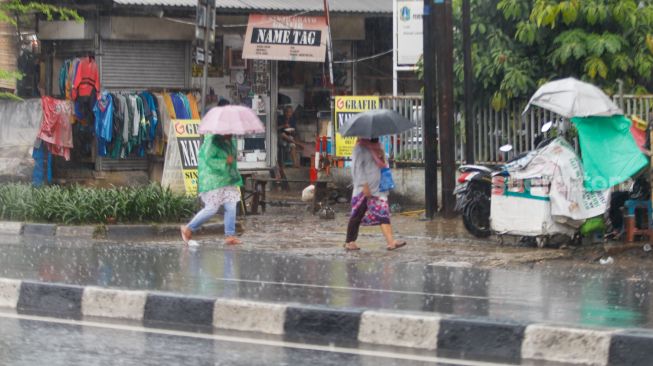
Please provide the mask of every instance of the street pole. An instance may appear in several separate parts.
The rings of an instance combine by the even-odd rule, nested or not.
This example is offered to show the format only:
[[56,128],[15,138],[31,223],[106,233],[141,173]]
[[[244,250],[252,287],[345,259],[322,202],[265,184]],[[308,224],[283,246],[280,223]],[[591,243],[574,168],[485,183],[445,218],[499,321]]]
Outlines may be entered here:
[[200,114],[203,116],[205,112],[206,105],[207,91],[208,65],[208,51],[210,31],[209,25],[210,13],[209,13],[212,9],[209,3],[210,2],[206,2],[206,8],[204,28],[203,37],[203,50],[204,54],[203,63],[203,69],[201,87],[201,101]]
[[465,132],[465,160],[466,164],[474,164],[475,159],[474,146],[475,142],[474,133],[474,127],[475,119],[473,113],[473,73],[471,53],[471,11],[470,0],[462,0],[462,27],[463,41],[464,63],[464,110]]
[[440,155],[442,174],[442,209],[444,217],[448,218],[455,216],[455,199],[453,193],[455,186],[455,144],[453,84],[453,34],[452,11],[452,0],[435,0],[433,11],[436,17],[435,26],[437,69],[438,91],[438,104]]
[[434,46],[434,14],[432,4],[433,0],[424,0],[423,29],[423,64],[424,92],[423,115],[423,144],[425,163],[425,216],[430,219],[433,219],[438,209],[437,151],[438,144],[437,135],[436,100],[436,62]]

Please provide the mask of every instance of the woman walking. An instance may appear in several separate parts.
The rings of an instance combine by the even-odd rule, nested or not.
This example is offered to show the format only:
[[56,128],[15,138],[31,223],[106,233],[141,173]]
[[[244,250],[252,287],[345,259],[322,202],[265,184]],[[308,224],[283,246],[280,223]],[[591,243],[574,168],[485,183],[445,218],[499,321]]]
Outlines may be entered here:
[[231,135],[220,135],[206,134],[198,155],[199,190],[204,206],[187,225],[181,227],[181,236],[186,245],[192,237],[192,233],[199,229],[199,227],[217,213],[220,207],[224,206],[224,226],[225,242],[228,246],[242,243],[236,236],[235,226],[236,222],[236,210],[241,198],[239,187],[243,185],[242,179],[237,167],[236,155],[237,156],[236,142]]
[[350,219],[348,224],[346,242],[343,247],[348,251],[360,250],[356,243],[360,225],[368,226],[380,225],[386,241],[386,250],[394,250],[404,246],[407,243],[394,240],[390,220],[390,212],[388,202],[388,192],[381,192],[379,188],[381,179],[381,169],[388,166],[384,152],[377,138],[369,139],[359,137],[352,155],[352,176],[353,180],[352,209]]

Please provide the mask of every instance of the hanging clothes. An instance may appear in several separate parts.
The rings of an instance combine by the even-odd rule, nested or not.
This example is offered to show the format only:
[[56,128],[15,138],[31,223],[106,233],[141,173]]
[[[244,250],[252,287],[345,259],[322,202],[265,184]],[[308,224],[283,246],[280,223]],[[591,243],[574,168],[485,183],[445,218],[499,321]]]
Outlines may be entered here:
[[171,120],[172,119],[177,119],[175,112],[174,105],[173,101],[172,100],[171,94],[167,93],[164,93],[162,97],[168,113]]
[[201,114],[200,116],[199,110],[198,103],[195,97],[192,93],[188,93],[187,96],[190,105],[191,115],[192,119],[201,119]]
[[70,160],[70,151],[73,147],[73,142],[72,127],[70,121],[70,117],[72,113],[72,106],[70,102],[60,100],[47,96],[41,98],[42,104],[43,115],[39,132],[37,137],[45,143],[46,147],[52,154],[63,157],[66,160]]
[[95,133],[97,140],[98,155],[103,157],[107,155],[107,145],[112,141],[113,121],[113,100],[110,94],[106,92],[102,92],[100,99],[97,102],[94,108],[95,120]]
[[73,100],[77,100],[80,97],[92,96],[94,91],[97,94],[100,90],[100,82],[98,68],[94,58],[92,57],[85,57],[80,59],[77,71],[74,78],[72,96]]
[[162,155],[164,152],[166,144],[169,138],[168,134],[170,130],[171,120],[171,113],[168,109],[168,104],[164,95],[158,93],[156,96],[159,108],[160,123],[156,130],[158,134],[160,130],[160,137],[155,141],[157,141],[155,149],[158,155]]
[[116,159],[120,158],[123,145],[123,138],[122,133],[124,124],[122,106],[118,94],[110,94],[113,101],[113,105],[112,132],[112,139],[107,149],[107,153],[109,154],[111,158]]
[[190,119],[190,114],[189,114],[183,99],[182,98],[178,93],[175,93],[171,95],[171,96],[173,103],[177,119]]

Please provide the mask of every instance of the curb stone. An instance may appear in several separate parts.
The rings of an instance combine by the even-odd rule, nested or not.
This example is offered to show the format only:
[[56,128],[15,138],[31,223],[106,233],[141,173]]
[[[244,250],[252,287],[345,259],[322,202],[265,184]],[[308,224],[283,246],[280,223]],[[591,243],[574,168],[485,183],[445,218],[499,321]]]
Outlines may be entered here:
[[30,223],[25,223],[23,229],[23,236],[55,236],[57,226],[54,224]]
[[23,223],[21,222],[4,221],[0,221],[0,234],[15,235],[19,235],[22,233],[23,227]]
[[176,329],[180,326],[191,327],[201,331],[224,330],[236,330],[279,335],[291,342],[303,341],[321,344],[336,344],[347,347],[363,344],[386,346],[390,345],[430,352],[450,358],[485,360],[489,358],[498,362],[517,363],[523,361],[564,363],[574,365],[611,365],[648,366],[653,358],[653,330],[595,329],[546,324],[527,324],[478,318],[464,318],[428,313],[336,308],[262,302],[237,299],[219,299],[173,294],[78,286],[7,279],[0,278],[0,307],[16,309],[18,313],[63,318],[103,317],[109,319],[142,320],[144,326]]
[[[0,221],[0,235],[48,236],[53,236],[65,238],[104,239],[121,241],[136,238],[152,237],[156,238],[165,237],[178,237],[181,223],[175,224],[152,224],[124,225],[82,225],[78,226],[35,223],[28,223],[9,221]],[[207,223],[194,235],[198,236],[221,235],[225,232],[223,223]],[[244,230],[242,223],[236,222],[236,231],[241,234]]]

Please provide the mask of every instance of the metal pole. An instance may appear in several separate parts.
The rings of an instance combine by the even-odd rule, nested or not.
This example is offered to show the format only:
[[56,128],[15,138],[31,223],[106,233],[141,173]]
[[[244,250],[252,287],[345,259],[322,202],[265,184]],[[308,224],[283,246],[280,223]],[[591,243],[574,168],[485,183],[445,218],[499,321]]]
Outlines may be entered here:
[[424,115],[423,122],[423,143],[425,166],[425,213],[426,217],[432,219],[436,214],[438,207],[438,199],[437,194],[438,190],[437,169],[437,121],[435,113],[436,109],[436,62],[433,38],[433,34],[434,16],[432,6],[432,0],[424,0],[423,29],[423,56],[424,98],[423,111]]
[[397,49],[398,24],[397,19],[397,0],[393,0],[393,32],[392,36],[393,42],[393,66],[392,64],[393,72],[393,97],[398,95],[398,80],[397,64],[398,60]]
[[473,113],[473,73],[471,53],[471,11],[470,0],[462,0],[462,27],[463,39],[464,61],[464,97],[465,145],[465,160],[467,164],[474,164],[475,159],[474,152],[474,131],[475,117]]
[[452,12],[452,0],[446,0],[434,5],[433,10],[437,19],[435,25],[437,69],[438,91],[438,104],[440,151],[442,175],[442,209],[445,217],[454,217],[455,199],[453,193],[455,186],[455,143],[453,85],[453,35]]
[[[201,86],[201,107],[200,111],[201,115],[204,115],[206,106],[207,88],[208,64],[208,52],[209,30],[207,25],[204,31],[204,37],[203,50],[204,54],[202,79]],[[210,9],[207,5],[207,11]]]

